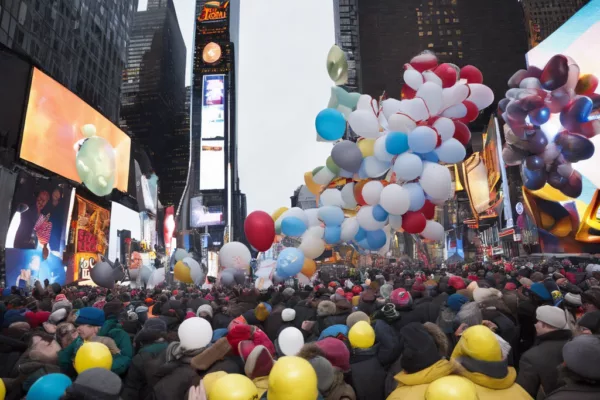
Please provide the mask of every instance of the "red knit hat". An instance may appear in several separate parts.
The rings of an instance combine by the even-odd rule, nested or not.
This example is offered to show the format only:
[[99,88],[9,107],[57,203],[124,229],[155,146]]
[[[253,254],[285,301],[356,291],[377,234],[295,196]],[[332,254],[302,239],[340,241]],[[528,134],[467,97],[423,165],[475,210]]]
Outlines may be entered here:
[[350,371],[350,354],[347,346],[339,339],[331,337],[326,338],[315,342],[315,343],[325,355],[325,357],[333,366],[338,368],[345,372]]
[[516,284],[512,282],[507,282],[504,288],[504,289],[509,291],[513,291],[517,289]]
[[449,277],[448,284],[451,288],[452,287],[457,290],[465,289],[466,285],[464,281],[461,277],[455,276]]
[[407,290],[403,288],[398,288],[391,292],[390,298],[391,302],[395,305],[402,306],[407,306],[412,304],[412,298],[409,292],[405,291]]

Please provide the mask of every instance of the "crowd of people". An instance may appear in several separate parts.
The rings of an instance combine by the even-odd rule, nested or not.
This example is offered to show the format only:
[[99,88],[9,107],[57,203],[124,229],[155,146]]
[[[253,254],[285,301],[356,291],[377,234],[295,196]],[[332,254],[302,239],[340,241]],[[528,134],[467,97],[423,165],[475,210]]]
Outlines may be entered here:
[[[30,293],[15,287],[4,289],[0,310],[0,399],[102,399],[315,400],[509,399],[588,400],[600,398],[600,265],[579,265],[554,260],[538,264],[480,263],[418,270],[409,264],[369,271],[365,274],[330,278],[321,273],[313,286],[294,287],[281,284],[259,292],[251,283],[226,287],[215,284],[209,290],[176,283],[150,289],[80,287],[36,282]],[[109,350],[108,364],[100,350]]]

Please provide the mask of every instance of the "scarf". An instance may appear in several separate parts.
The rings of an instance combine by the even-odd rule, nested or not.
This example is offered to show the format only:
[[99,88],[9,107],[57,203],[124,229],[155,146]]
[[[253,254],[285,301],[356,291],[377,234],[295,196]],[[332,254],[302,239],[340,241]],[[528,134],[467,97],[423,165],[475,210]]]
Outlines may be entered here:
[[182,346],[180,342],[173,342],[168,345],[166,352],[166,362],[179,361],[183,363],[189,364],[193,357],[201,353],[205,348],[195,349],[186,349]]

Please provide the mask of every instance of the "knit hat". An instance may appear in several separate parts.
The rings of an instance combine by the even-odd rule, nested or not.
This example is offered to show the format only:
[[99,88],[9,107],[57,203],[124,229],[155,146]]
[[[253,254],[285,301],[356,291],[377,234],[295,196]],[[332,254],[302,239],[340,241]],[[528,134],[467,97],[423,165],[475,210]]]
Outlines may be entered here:
[[213,310],[212,306],[208,305],[209,304],[205,304],[200,306],[199,306],[197,310],[196,314],[199,318],[201,313],[205,313],[209,315],[211,319],[213,316]]
[[293,288],[289,287],[287,287],[287,288],[283,290],[282,294],[284,297],[289,299],[290,298],[295,295],[295,291]]
[[25,313],[25,317],[30,326],[34,329],[40,326],[49,319],[51,313],[46,311],[39,311],[35,312],[29,312]]
[[61,285],[59,283],[55,282],[50,285],[54,293],[60,293],[61,291]]
[[582,304],[582,299],[580,294],[567,293],[564,297],[564,300],[566,304],[572,307],[580,307]]
[[153,299],[148,297],[149,298],[146,298],[144,302],[146,303],[144,304],[151,305],[155,302],[154,301]]
[[355,311],[348,316],[346,322],[346,326],[347,324],[348,328],[352,328],[356,323],[360,321],[364,321],[370,323],[370,319],[368,315],[365,313],[361,311]]
[[405,291],[407,290],[403,288],[399,288],[392,291],[390,298],[391,301],[394,305],[402,307],[407,307],[412,305],[412,298],[409,292]]
[[324,354],[325,358],[329,360],[334,367],[338,368],[344,372],[350,371],[350,353],[348,347],[341,341],[335,338],[329,337],[324,339],[320,340],[315,343],[321,350]]
[[167,326],[166,322],[159,318],[151,318],[153,319],[148,319],[144,324],[141,331],[140,332],[144,331],[147,332],[166,333],[167,331]]
[[502,293],[498,290],[494,288],[476,288],[473,293],[473,297],[475,302],[480,303],[491,299],[498,298],[498,299],[502,298]]
[[93,368],[84,371],[78,375],[75,381],[65,392],[72,396],[68,398],[89,399],[118,400],[122,385],[122,381],[120,377],[113,372],[102,368]]
[[75,322],[78,325],[82,325],[82,324],[94,326],[102,326],[105,321],[105,315],[103,311],[93,307],[85,307],[79,310],[77,318]]
[[326,392],[330,389],[333,384],[335,375],[334,369],[332,365],[326,358],[319,356],[307,360],[311,365],[315,371],[318,379],[317,385],[320,392]]
[[544,275],[540,272],[534,272],[531,276],[530,278],[534,283],[541,282],[544,280]]
[[400,359],[400,363],[403,370],[410,374],[423,370],[431,366],[440,360],[441,356],[434,340],[421,323],[411,322],[400,330],[400,335],[403,351]]
[[336,313],[336,308],[335,303],[331,302],[333,301],[324,300],[324,301],[319,302],[317,309],[317,316],[321,317],[333,315]]
[[73,307],[71,302],[69,302],[66,298],[64,294],[61,294],[56,297],[56,299],[61,299],[59,300],[55,300],[55,301],[52,306],[52,312],[56,311],[62,308],[66,309],[68,314],[72,309]]
[[463,305],[458,313],[457,312],[456,319],[459,324],[465,323],[469,326],[473,326],[482,324],[483,319],[482,314],[478,304],[476,302],[472,302]]
[[529,289],[531,292],[542,300],[547,301],[552,300],[552,297],[550,293],[543,283],[539,282],[535,282],[537,283],[533,283]]
[[61,308],[51,313],[48,319],[48,321],[55,325],[65,320],[68,314],[67,310],[63,308]]
[[600,311],[593,311],[585,314],[577,321],[577,325],[586,328],[591,331],[592,334],[600,334]]
[[[261,345],[258,345],[253,347],[249,354],[244,354],[240,350],[240,355],[245,363],[244,370],[245,374],[251,379],[268,376],[274,364],[274,358],[266,347]],[[243,346],[244,342],[240,342],[240,346]]]
[[296,312],[295,310],[290,308],[287,308],[282,311],[281,316],[283,322],[290,322],[294,320],[296,316]]
[[137,321],[139,318],[137,313],[133,311],[129,310],[131,311],[127,311],[127,320],[130,321]]
[[517,288],[516,284],[512,282],[507,282],[504,287],[504,290],[511,291],[515,291]]
[[105,318],[107,319],[111,317],[117,317],[123,309],[123,304],[118,300],[114,300],[109,302],[108,302],[104,305],[103,309]]
[[254,313],[256,317],[260,322],[265,321],[268,317],[272,310],[272,308],[270,304],[263,302],[262,301],[255,309]]
[[63,294],[59,294],[55,297],[54,301],[57,302],[67,300],[66,296]]
[[345,325],[337,324],[328,327],[322,331],[320,335],[318,340],[321,340],[328,337],[339,338],[341,335],[341,337],[345,337],[347,338],[349,332],[349,328]]
[[600,380],[600,368],[596,367],[600,364],[600,338],[593,335],[580,335],[564,345],[562,353],[564,362],[568,369],[585,378],[596,381]]
[[463,305],[469,302],[469,300],[467,297],[460,294],[455,293],[455,294],[450,295],[447,300],[447,304],[450,309],[455,312],[457,312],[461,309],[462,305]]
[[457,276],[453,276],[448,279],[448,285],[456,290],[466,289],[466,285],[464,281],[461,277]]
[[187,313],[186,311],[185,319],[194,318],[196,317],[196,314],[192,311],[188,311]]
[[553,306],[545,305],[537,308],[536,312],[536,316],[537,320],[546,323],[546,324],[558,329],[563,329],[567,328],[567,323],[566,316],[564,310]]
[[583,293],[582,296],[582,302],[584,303],[593,304],[596,308],[600,309],[600,289],[596,288],[591,288]]

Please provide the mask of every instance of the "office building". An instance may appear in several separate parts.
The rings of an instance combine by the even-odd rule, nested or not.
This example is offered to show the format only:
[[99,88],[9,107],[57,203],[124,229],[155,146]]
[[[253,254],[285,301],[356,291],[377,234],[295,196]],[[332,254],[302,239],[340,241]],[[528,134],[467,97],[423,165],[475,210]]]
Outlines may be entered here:
[[130,44],[127,50],[127,63],[123,72],[120,126],[138,143],[146,149],[153,168],[159,179],[160,190],[159,199],[164,206],[177,205],[180,199],[176,195],[183,190],[178,188],[186,185],[178,178],[173,182],[170,178],[179,176],[181,165],[189,162],[189,151],[184,151],[178,144],[185,132],[181,132],[186,95],[185,88],[185,73],[186,49],[177,18],[173,0],[152,0],[145,11],[136,12],[133,19],[133,25],[130,35]]
[[588,0],[522,0],[522,5],[524,10],[526,26],[528,32],[529,46],[532,48],[536,46],[555,31],[580,9],[590,1]]
[[108,118],[114,123],[118,123],[121,80],[133,17],[138,5],[138,0],[80,0],[76,1],[4,0],[0,8],[0,43],[10,48],[31,60],[36,65]]
[[335,23],[336,43],[346,54],[348,61],[348,82],[345,86],[348,91],[360,91],[360,47],[359,30],[358,7],[358,0],[334,0],[334,13]]

